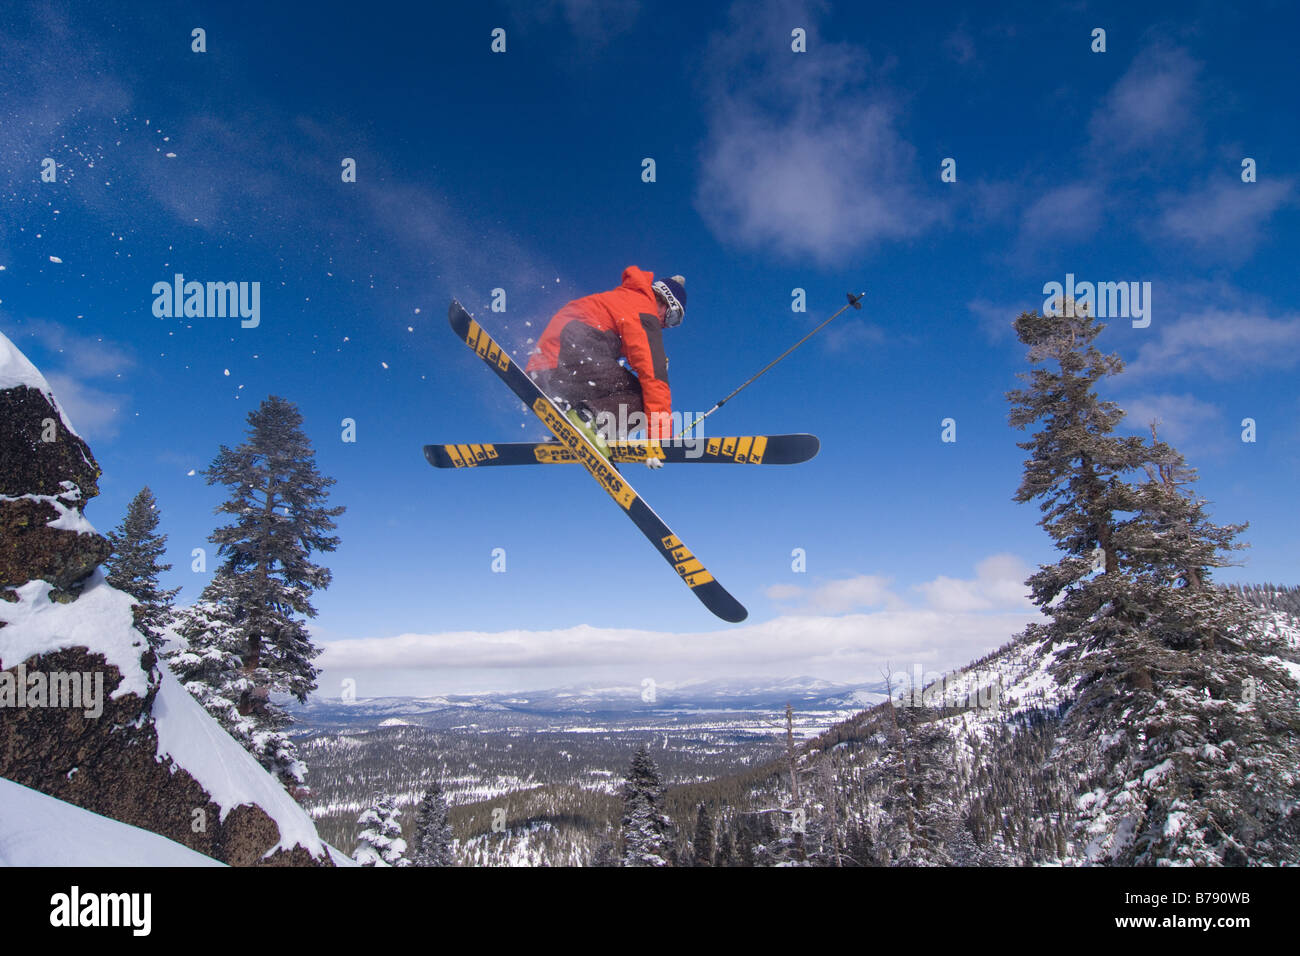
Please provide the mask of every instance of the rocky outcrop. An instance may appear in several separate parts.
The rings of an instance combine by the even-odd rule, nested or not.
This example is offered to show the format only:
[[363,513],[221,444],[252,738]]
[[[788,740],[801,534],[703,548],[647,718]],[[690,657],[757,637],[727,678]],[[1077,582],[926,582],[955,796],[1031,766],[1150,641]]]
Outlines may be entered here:
[[[55,600],[72,598],[80,584],[110,552],[108,542],[83,519],[85,504],[98,493],[99,468],[87,445],[72,429],[41,380],[28,384],[15,384],[0,391],[0,597],[12,600],[11,589],[36,578],[48,581],[56,587]],[[21,355],[7,340],[0,353],[11,352],[10,366],[16,366]],[[20,381],[20,377],[12,372],[6,381]]]
[[277,824],[257,805],[241,804],[226,814],[189,772],[158,756],[159,740],[151,715],[157,692],[156,686],[143,698],[131,693],[114,699],[111,695],[122,683],[122,673],[99,655],[78,647],[29,658],[19,668],[6,659],[1,661],[13,675],[103,673],[102,714],[86,717],[85,707],[41,706],[9,707],[0,712],[0,776],[95,813],[154,832],[215,859],[234,865],[326,865],[299,846],[263,857],[280,840]]
[[0,613],[0,776],[81,808],[159,834],[214,859],[236,865],[333,865],[309,818],[247,752],[234,742],[158,661],[146,638],[135,628],[132,597],[110,587],[97,567],[111,548],[83,516],[87,501],[97,495],[100,471],[88,446],[75,432],[41,374],[4,335],[0,334]]

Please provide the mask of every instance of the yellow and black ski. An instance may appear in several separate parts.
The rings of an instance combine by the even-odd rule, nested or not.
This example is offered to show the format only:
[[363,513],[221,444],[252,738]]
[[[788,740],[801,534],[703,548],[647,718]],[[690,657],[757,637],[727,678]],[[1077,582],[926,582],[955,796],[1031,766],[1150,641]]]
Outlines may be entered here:
[[623,510],[710,611],[723,620],[735,623],[747,618],[747,611],[711,574],[611,464],[555,406],[527,375],[469,314],[458,301],[453,300],[449,310],[449,320],[453,330],[515,393],[538,417],[559,442],[567,448]]
[[[643,463],[655,457],[667,463],[701,463],[785,465],[808,461],[819,452],[819,440],[810,433],[761,436],[733,436],[666,441],[636,440],[609,441],[610,459],[616,463]],[[554,441],[534,442],[433,444],[424,446],[425,458],[435,467],[451,469],[484,466],[555,464],[577,464],[579,458],[564,445]]]

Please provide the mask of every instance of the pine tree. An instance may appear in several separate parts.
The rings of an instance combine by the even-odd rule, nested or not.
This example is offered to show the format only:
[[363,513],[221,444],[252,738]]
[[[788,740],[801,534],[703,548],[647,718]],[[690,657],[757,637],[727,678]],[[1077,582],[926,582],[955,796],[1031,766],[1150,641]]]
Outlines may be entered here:
[[[234,516],[234,523],[217,529],[210,537],[224,559],[200,598],[201,611],[187,620],[185,631],[195,657],[173,658],[173,666],[187,685],[216,681],[197,693],[230,732],[292,789],[303,780],[305,769],[285,731],[292,721],[271,694],[288,694],[303,702],[316,685],[316,670],[311,661],[320,651],[312,645],[303,617],[316,616],[309,599],[312,592],[328,585],[331,572],[309,560],[313,552],[334,551],[339,539],[328,534],[343,507],[326,508],[327,489],[335,481],[318,473],[310,443],[301,430],[302,417],[291,403],[272,395],[248,416],[249,430],[246,442],[233,450],[223,446],[205,475],[209,484],[226,484],[232,495],[216,512]],[[238,659],[238,679],[229,671],[230,655]],[[211,660],[212,648],[220,648],[219,660]],[[225,704],[233,696],[234,714]]]
[[249,430],[246,442],[233,450],[223,446],[205,474],[208,483],[228,486],[232,496],[216,512],[234,516],[234,523],[218,529],[210,536],[225,559],[204,596],[239,609],[236,616],[247,642],[242,664],[254,685],[239,702],[241,714],[261,714],[272,692],[290,693],[302,703],[316,686],[316,671],[311,661],[320,652],[312,645],[304,622],[293,615],[316,616],[309,599],[312,592],[329,586],[330,570],[309,560],[312,553],[336,550],[339,538],[329,535],[344,507],[325,508],[327,490],[335,481],[318,474],[310,442],[301,430],[302,416],[290,402],[272,395],[248,416]]
[[1143,608],[1150,635],[1172,649],[1192,649],[1211,645],[1243,621],[1244,606],[1232,596],[1210,586],[1212,568],[1227,566],[1227,555],[1246,546],[1234,540],[1248,525],[1215,525],[1205,512],[1206,500],[1188,490],[1198,477],[1179,452],[1160,440],[1152,422],[1152,442],[1145,467],[1148,479],[1136,489],[1136,514],[1120,527],[1121,546],[1133,558],[1136,598],[1133,603]]
[[608,833],[601,838],[591,856],[589,867],[604,868],[616,867],[620,865],[614,841]]
[[642,745],[633,757],[622,793],[624,804],[622,819],[623,866],[667,866],[670,853],[670,841],[668,837],[669,819],[660,812],[658,805],[662,790],[658,771],[646,747]]
[[408,866],[412,863],[404,857],[407,845],[401,834],[400,815],[391,798],[385,795],[380,797],[371,808],[361,814],[357,822],[364,827],[358,836],[358,846],[352,857],[363,866]]
[[412,865],[424,867],[442,867],[454,865],[454,855],[452,850],[453,836],[448,820],[448,807],[445,795],[439,784],[435,782],[424,794],[417,812],[414,839],[414,849],[410,858]]
[[715,865],[719,867],[731,867],[736,865],[736,856],[733,837],[730,829],[723,829],[720,837]]
[[692,847],[695,866],[706,867],[714,865],[714,838],[713,827],[705,804],[701,803],[698,808],[696,825]]
[[166,536],[157,533],[159,518],[157,503],[150,489],[146,486],[131,500],[123,522],[106,536],[113,551],[104,563],[107,572],[106,579],[110,585],[134,597],[139,602],[133,609],[137,629],[144,634],[155,651],[161,646],[162,633],[172,621],[172,600],[181,588],[162,589],[158,577],[173,566],[158,563],[166,548]]
[[[1043,526],[1066,556],[1029,579],[1035,599],[1052,623],[1028,627],[1025,637],[1059,644],[1053,673],[1076,690],[1052,749],[1053,766],[1090,798],[1071,812],[1072,841],[1028,814],[1005,817],[1000,830],[1006,849],[1021,859],[1040,858],[1073,842],[1086,861],[1124,865],[1210,865],[1287,862],[1300,844],[1293,816],[1294,764],[1289,738],[1300,726],[1295,679],[1281,662],[1295,653],[1276,632],[1263,625],[1236,592],[1209,586],[1210,568],[1223,566],[1243,525],[1216,526],[1206,517],[1204,500],[1187,491],[1196,474],[1153,432],[1151,443],[1109,436],[1123,414],[1111,403],[1099,402],[1091,386],[1123,368],[1117,356],[1102,357],[1092,344],[1100,329],[1086,314],[1044,318],[1031,313],[1017,319],[1016,328],[1034,363],[1056,360],[1061,370],[1036,369],[1029,389],[1011,392],[1013,426],[1044,422],[1041,431],[1021,446],[1032,452],[1016,500],[1042,499]],[[1087,559],[1093,548],[1103,556],[1095,575]],[[1130,484],[1126,473],[1143,471],[1148,480]]]
[[[1048,635],[1062,640],[1086,630],[1095,640],[1106,640],[1132,621],[1123,583],[1116,579],[1124,571],[1115,533],[1118,522],[1137,507],[1135,491],[1123,478],[1148,459],[1140,437],[1119,438],[1111,434],[1125,413],[1114,403],[1100,400],[1094,388],[1101,379],[1122,372],[1124,362],[1116,355],[1103,355],[1093,343],[1104,328],[1085,310],[1066,302],[1059,315],[1020,314],[1013,325],[1021,342],[1029,347],[1029,362],[1042,366],[1021,377],[1029,379],[1029,388],[1012,390],[1007,396],[1013,407],[1009,423],[1020,430],[1042,421],[1042,428],[1018,446],[1032,453],[1014,500],[1023,503],[1038,498],[1043,516],[1039,522],[1065,556],[1055,564],[1044,566],[1028,580],[1036,604],[1050,609],[1055,625]],[[1101,570],[1100,581],[1087,578],[1092,570]]]

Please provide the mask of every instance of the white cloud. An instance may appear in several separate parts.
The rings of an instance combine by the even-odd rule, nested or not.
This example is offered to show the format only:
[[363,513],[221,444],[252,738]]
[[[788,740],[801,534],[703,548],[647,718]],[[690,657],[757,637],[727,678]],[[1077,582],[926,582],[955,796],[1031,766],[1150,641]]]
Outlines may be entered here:
[[1122,426],[1149,436],[1150,422],[1156,421],[1159,438],[1178,447],[1197,437],[1205,426],[1220,422],[1223,416],[1219,407],[1188,394],[1139,394],[1116,402],[1127,414]]
[[[709,50],[708,132],[696,202],[701,214],[721,241],[768,249],[795,260],[810,257],[822,263],[841,262],[870,244],[917,235],[937,219],[937,209],[916,190],[914,150],[898,130],[898,111],[882,86],[867,81],[864,50],[822,39],[813,13],[788,3],[742,1],[732,7],[730,30],[714,38]],[[806,29],[809,54],[791,53],[791,23]]]
[[770,599],[782,601],[798,601],[801,609],[813,613],[836,614],[858,609],[879,606],[894,609],[904,607],[904,602],[889,590],[890,579],[877,576],[861,575],[850,578],[834,580],[812,587],[803,587],[792,585],[777,585],[767,590],[767,595]]
[[1102,188],[1090,183],[1074,183],[1052,189],[1042,195],[1027,208],[1022,217],[1022,233],[1027,239],[1038,239],[1048,237],[1077,238],[1089,236],[1100,226],[1105,198]]
[[801,586],[789,584],[779,584],[768,587],[765,591],[766,596],[771,600],[780,601],[791,601],[799,597],[804,593],[805,589]]
[[329,675],[321,678],[322,688],[335,688],[343,677],[364,675],[365,696],[380,696],[401,685],[413,694],[412,683],[446,692],[470,685],[522,690],[598,678],[596,674],[650,675],[661,681],[720,678],[729,676],[809,674],[847,682],[876,680],[886,662],[896,671],[918,664],[928,671],[956,669],[1002,645],[1035,616],[1024,612],[966,614],[929,608],[843,615],[786,615],[766,622],[707,633],[674,633],[582,626],[553,631],[454,632],[343,640],[327,643],[316,664]]
[[1167,375],[1198,374],[1222,381],[1272,368],[1293,368],[1300,359],[1300,316],[1292,315],[1274,319],[1259,312],[1218,307],[1159,325],[1156,337],[1140,347],[1136,359],[1126,367],[1126,380]]
[[364,678],[365,696],[492,689],[507,690],[533,689],[607,678],[637,681],[648,675],[661,682],[744,676],[812,675],[845,682],[877,681],[886,663],[894,670],[945,671],[961,667],[1007,642],[1039,615],[1024,593],[1029,568],[1013,554],[995,554],[978,562],[972,579],[940,577],[916,587],[929,606],[911,606],[891,590],[889,578],[863,574],[807,587],[781,583],[766,590],[770,600],[797,601],[798,606],[771,620],[698,634],[584,626],[545,631],[451,632],[325,641],[317,666],[330,673],[319,684],[332,689],[344,677]]
[[1226,253],[1229,258],[1248,254],[1259,240],[1261,230],[1278,210],[1294,202],[1295,182],[1291,179],[1270,179],[1248,184],[1234,178],[1213,183],[1184,194],[1167,194],[1162,197],[1157,227],[1162,234],[1213,251],[1218,257]]
[[1025,582],[1032,570],[1015,555],[999,554],[984,559],[977,564],[975,577],[971,579],[958,579],[941,576],[915,587],[925,596],[930,606],[937,611],[959,613],[993,610],[1029,609],[1033,607]]
[[[1173,137],[1188,130],[1193,124],[1197,76],[1201,66],[1184,50],[1157,43],[1138,54],[1125,73],[1113,86],[1102,105],[1091,118],[1089,128],[1094,148],[1109,153],[1126,153],[1141,149],[1174,148]],[[1185,136],[1176,147],[1185,148],[1187,144]]]

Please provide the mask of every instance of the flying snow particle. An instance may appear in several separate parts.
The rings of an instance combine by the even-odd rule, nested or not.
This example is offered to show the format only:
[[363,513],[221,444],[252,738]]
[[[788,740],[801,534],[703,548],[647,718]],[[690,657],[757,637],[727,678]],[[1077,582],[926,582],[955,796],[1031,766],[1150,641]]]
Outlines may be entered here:
[[408,332],[414,332],[413,327],[409,326],[408,327],[407,326]]
[[50,262],[58,264],[62,264],[63,260],[59,257],[52,255],[48,257]]
[[187,476],[193,476],[197,473],[195,469],[191,469],[187,472]]
[[166,158],[176,158],[177,154],[173,152],[169,152],[165,154]]
[[229,377],[230,373],[230,372],[228,368],[224,370],[224,375]]
[[388,369],[389,367],[387,363],[381,361],[381,365],[384,369]]

